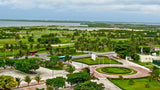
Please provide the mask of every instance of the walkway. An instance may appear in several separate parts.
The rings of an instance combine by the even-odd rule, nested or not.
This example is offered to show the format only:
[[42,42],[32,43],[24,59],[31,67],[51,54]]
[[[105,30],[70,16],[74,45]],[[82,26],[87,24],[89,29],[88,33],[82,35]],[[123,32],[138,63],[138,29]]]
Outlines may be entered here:
[[115,65],[111,64],[113,65],[96,65],[90,66],[90,69],[91,71],[94,75],[95,76],[99,78],[109,78],[107,77],[112,78],[117,78],[120,76],[118,75],[109,75],[100,73],[96,71],[97,68],[104,67],[111,67],[109,66],[114,67],[124,67],[131,68],[137,71],[137,73],[132,75],[123,75],[124,78],[135,78],[149,76],[150,74],[150,72],[149,71],[144,69],[140,67],[130,66],[119,65]]
[[130,66],[139,67],[151,72],[151,70],[143,66],[130,61],[122,59],[118,59],[114,58],[113,59],[118,61],[122,63],[123,63],[124,66]]
[[105,87],[105,90],[122,90],[114,84],[112,82],[105,78],[99,78],[99,80],[92,80],[93,82],[97,82],[98,84],[103,83]]

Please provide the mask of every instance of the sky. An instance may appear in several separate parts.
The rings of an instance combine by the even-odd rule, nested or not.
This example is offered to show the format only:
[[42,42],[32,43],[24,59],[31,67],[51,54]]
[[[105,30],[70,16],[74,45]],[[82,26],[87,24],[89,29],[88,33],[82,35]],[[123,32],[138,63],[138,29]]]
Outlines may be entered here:
[[37,20],[63,20],[82,21],[104,21],[123,22],[160,22],[160,0],[0,0],[0,19],[18,19]]

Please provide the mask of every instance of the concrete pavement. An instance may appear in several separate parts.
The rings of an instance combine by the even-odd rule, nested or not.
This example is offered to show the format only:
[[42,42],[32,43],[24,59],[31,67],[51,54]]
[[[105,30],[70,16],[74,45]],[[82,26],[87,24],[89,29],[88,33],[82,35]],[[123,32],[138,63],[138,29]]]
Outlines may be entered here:
[[114,84],[112,82],[105,78],[97,78],[100,80],[91,80],[91,81],[99,83],[97,84],[103,83],[104,84],[105,90],[123,90],[121,89]]

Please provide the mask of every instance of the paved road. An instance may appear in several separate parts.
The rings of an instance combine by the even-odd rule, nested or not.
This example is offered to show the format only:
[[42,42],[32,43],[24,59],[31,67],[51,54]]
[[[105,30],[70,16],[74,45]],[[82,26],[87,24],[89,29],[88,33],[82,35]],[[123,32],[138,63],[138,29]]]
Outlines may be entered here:
[[[38,55],[38,58],[40,58],[44,59],[49,60],[50,57],[46,57],[50,54],[46,53],[41,53],[36,55]],[[91,57],[91,55],[89,54],[84,54],[86,55],[82,55],[72,56],[72,59],[82,58]],[[91,52],[96,54],[99,55],[103,55],[116,54],[115,52],[109,52],[99,53]],[[37,57],[34,55],[32,56],[28,56],[28,58]],[[24,56],[19,59],[21,59],[25,58],[25,56]],[[9,57],[12,58],[14,57]]]
[[[91,55],[90,54],[86,54],[84,55],[72,56],[72,59],[82,58],[91,57]],[[114,52],[107,52],[101,53],[91,52],[89,53],[93,53],[97,55],[104,55],[117,54]]]

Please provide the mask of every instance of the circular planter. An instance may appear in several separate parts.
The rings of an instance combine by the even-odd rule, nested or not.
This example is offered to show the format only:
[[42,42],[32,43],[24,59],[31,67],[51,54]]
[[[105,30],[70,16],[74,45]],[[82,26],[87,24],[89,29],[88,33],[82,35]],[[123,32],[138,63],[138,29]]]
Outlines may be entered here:
[[98,71],[100,73],[112,75],[129,75],[137,73],[137,71],[133,69],[124,67],[100,67],[102,68],[97,68],[96,71]]

